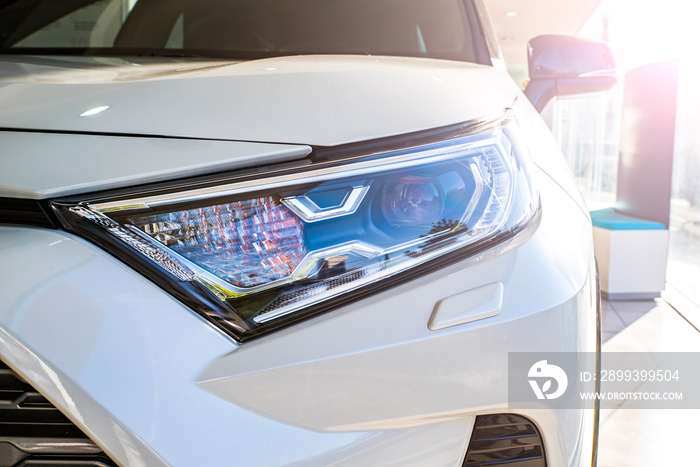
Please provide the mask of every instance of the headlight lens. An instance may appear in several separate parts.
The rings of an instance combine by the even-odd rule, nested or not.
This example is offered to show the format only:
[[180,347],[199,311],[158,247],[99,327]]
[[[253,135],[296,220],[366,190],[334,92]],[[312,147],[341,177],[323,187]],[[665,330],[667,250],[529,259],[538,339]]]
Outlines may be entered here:
[[272,282],[290,276],[306,254],[302,221],[287,208],[268,196],[182,210],[127,218],[126,225],[138,234],[145,234],[166,247],[185,262],[190,262],[190,270],[208,274],[238,288],[249,288]]
[[527,158],[518,142],[516,129],[512,124],[483,133],[419,147],[354,159],[341,164],[329,163],[307,171],[147,195],[55,205],[65,224],[80,232],[91,231],[90,239],[102,238],[130,249],[176,284],[193,284],[216,297],[217,309],[204,313],[241,339],[271,329],[319,310],[319,305],[331,303],[333,299],[418,266],[450,252],[483,248],[486,243],[523,226],[536,210],[536,198],[527,171]]

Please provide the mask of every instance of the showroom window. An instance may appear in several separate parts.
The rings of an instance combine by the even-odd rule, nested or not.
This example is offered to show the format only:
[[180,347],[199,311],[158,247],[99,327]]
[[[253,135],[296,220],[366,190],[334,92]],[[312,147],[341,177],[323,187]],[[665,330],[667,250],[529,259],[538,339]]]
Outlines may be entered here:
[[[579,34],[585,38],[609,42],[617,57],[620,82],[613,91],[595,96],[555,101],[544,112],[572,170],[578,186],[591,210],[615,206],[617,189],[617,173],[625,74],[639,66],[672,58],[680,58],[673,165],[673,176],[671,187],[670,238],[666,281],[671,288],[696,304],[700,304],[700,239],[700,137],[696,127],[700,117],[700,110],[696,104],[700,99],[700,90],[696,83],[700,68],[693,45],[681,35],[691,27],[687,23],[695,16],[691,14],[692,4],[677,0],[670,0],[665,15],[659,15],[658,3],[633,0],[605,0]],[[633,9],[635,16],[628,15]]]
[[700,90],[697,86],[698,63],[689,59],[681,63],[679,87],[672,189],[669,258],[667,273],[667,281],[680,292],[695,303],[700,304],[700,229],[700,165],[700,135],[697,130],[697,124],[700,120],[700,110],[695,104],[700,102]]

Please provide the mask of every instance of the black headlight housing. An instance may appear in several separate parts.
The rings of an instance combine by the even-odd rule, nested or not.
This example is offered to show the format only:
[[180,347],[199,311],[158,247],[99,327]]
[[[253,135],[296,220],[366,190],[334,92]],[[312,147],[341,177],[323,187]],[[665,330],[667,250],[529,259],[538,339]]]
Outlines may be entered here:
[[253,174],[233,174],[211,180],[137,189],[132,191],[51,202],[63,227],[93,241],[139,271],[238,340],[242,341],[351,302],[372,292],[412,278],[445,261],[473,255],[502,242],[522,229],[538,210],[538,199],[529,176],[529,158],[519,139],[517,123],[509,114],[487,125],[468,126],[469,132],[439,136],[433,141],[399,149],[313,162],[307,166]]

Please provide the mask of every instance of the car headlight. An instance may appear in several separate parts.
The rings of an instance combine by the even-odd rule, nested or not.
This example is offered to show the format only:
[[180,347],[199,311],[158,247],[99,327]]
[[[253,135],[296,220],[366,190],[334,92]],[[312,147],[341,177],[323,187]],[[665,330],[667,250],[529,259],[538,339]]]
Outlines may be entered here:
[[85,201],[55,201],[54,207],[66,227],[98,243],[138,269],[240,340],[323,311],[375,286],[391,282],[386,279],[407,276],[407,272],[450,253],[475,254],[519,230],[533,216],[538,204],[528,173],[528,157],[517,137],[517,126],[506,119],[485,131],[412,148],[316,164],[307,169],[267,176],[243,177],[183,188],[158,189]]

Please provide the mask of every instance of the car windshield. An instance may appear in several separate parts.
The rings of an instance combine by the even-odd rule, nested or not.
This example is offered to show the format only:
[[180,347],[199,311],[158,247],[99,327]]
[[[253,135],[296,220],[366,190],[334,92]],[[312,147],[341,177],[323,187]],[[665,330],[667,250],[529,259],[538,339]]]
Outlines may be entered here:
[[0,53],[9,54],[128,56],[191,56],[237,58],[241,59],[304,54],[368,54],[439,58],[485,63],[479,49],[485,48],[472,3],[464,0],[59,0],[0,0]]

